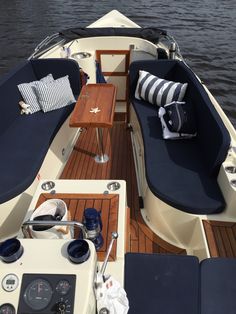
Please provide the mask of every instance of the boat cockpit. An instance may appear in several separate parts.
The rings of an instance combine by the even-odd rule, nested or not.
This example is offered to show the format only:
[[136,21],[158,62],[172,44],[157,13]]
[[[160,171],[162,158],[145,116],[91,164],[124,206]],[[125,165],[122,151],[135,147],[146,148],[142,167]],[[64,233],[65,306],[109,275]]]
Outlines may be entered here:
[[156,27],[142,28],[115,10],[87,27],[68,29],[48,37],[37,46],[30,57],[0,81],[1,116],[0,121],[0,142],[2,149],[0,157],[0,313],[27,314],[39,313],[104,314],[149,313],[170,314],[175,313],[230,314],[235,312],[236,248],[236,218],[235,211],[236,189],[236,132],[212,94],[185,62],[177,43],[167,32]]

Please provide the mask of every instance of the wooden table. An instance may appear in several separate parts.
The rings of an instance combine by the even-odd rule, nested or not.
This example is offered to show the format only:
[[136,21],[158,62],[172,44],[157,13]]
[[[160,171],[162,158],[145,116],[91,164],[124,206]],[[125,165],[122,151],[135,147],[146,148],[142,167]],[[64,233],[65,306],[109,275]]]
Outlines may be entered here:
[[99,154],[95,157],[95,161],[99,163],[104,163],[108,161],[109,157],[104,153],[103,142],[103,128],[111,128],[113,124],[114,114],[115,110],[116,94],[116,87],[111,84],[89,84],[83,86],[79,97],[76,104],[73,112],[70,119],[69,127],[96,127]]

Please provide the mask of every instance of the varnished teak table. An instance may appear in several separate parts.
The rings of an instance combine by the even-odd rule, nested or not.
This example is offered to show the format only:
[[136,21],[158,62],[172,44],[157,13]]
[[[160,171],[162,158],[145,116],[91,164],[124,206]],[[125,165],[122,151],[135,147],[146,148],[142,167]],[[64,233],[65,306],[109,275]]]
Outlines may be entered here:
[[[113,124],[114,114],[115,110],[116,92],[116,87],[111,84],[89,84],[83,86],[79,97],[76,104],[73,112],[70,119],[70,127],[96,127],[99,153],[95,158],[96,162],[100,163],[104,163],[108,161],[109,157],[104,153],[103,142],[103,128],[111,128]],[[99,112],[91,112],[91,110],[97,108],[98,108]]]

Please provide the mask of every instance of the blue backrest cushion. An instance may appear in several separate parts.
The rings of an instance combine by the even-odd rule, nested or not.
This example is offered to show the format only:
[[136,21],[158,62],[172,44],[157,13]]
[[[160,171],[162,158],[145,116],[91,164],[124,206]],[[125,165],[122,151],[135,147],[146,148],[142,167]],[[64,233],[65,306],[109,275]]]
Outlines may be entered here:
[[52,73],[55,80],[61,77],[68,75],[69,77],[70,84],[74,95],[79,95],[80,93],[81,88],[80,73],[80,69],[78,64],[75,60],[67,59],[39,59],[35,60],[31,60],[31,63],[36,76],[38,80],[47,75],[50,73]]
[[215,108],[211,102],[207,93],[199,81],[190,69],[181,62],[177,62],[172,73],[172,78],[181,82],[188,82],[188,86],[185,97],[185,101],[192,105],[194,107],[194,111],[196,115],[197,131],[197,139],[203,153],[205,164],[210,174],[214,176],[217,176],[221,165],[225,159],[230,145],[230,135]]
[[19,84],[26,82],[30,82],[36,80],[36,77],[32,68],[30,62],[26,61],[21,64],[3,77],[0,82],[0,109],[1,117],[0,130],[0,134],[4,133],[10,125],[16,118],[20,116],[20,107],[18,104],[22,98],[17,86]]

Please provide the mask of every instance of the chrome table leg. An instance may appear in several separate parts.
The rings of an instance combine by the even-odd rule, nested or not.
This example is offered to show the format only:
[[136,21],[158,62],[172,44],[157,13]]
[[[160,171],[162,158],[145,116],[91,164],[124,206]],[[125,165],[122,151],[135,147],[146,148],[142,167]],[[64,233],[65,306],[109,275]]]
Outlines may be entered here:
[[99,153],[100,154],[95,156],[95,161],[98,163],[106,163],[109,159],[108,155],[104,154],[103,139],[103,129],[101,128],[96,128],[97,138]]

